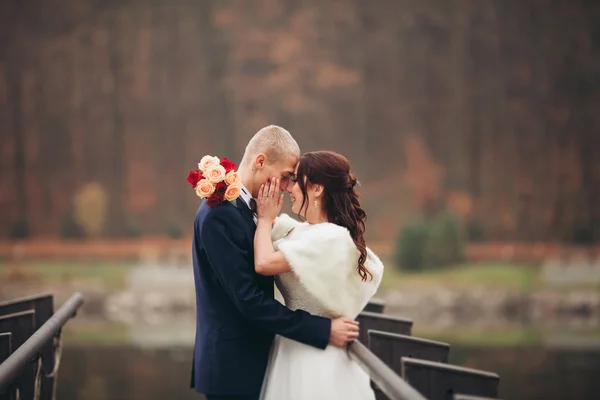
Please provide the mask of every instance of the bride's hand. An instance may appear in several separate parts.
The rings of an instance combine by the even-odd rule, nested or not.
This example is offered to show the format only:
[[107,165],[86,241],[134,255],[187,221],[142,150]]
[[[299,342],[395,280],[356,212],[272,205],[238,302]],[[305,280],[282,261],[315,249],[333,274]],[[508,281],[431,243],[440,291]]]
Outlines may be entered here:
[[278,178],[271,178],[267,183],[262,184],[258,194],[257,203],[257,215],[259,219],[265,219],[272,223],[281,211],[283,203],[283,194],[279,195],[280,179]]

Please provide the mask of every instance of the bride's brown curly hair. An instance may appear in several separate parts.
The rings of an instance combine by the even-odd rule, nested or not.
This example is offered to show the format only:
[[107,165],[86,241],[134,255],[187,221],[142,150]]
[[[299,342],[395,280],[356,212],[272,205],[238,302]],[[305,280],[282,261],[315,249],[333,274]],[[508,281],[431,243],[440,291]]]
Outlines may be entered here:
[[372,279],[372,273],[364,266],[367,256],[366,243],[364,238],[366,214],[359,202],[359,196],[355,189],[357,180],[350,170],[350,163],[343,155],[330,151],[316,151],[303,154],[300,159],[296,176],[296,180],[303,194],[303,201],[299,211],[298,218],[304,218],[300,214],[308,208],[308,199],[307,188],[308,184],[322,185],[324,189],[322,198],[324,210],[329,222],[347,228],[360,254],[358,262],[357,271],[363,282],[368,278]]

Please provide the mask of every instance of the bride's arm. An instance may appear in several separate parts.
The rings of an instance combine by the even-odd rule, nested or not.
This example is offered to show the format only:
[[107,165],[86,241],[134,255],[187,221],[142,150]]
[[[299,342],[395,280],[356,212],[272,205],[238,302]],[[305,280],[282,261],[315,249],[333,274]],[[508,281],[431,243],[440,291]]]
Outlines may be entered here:
[[275,275],[290,271],[290,267],[283,254],[279,251],[275,251],[271,239],[271,232],[272,222],[265,218],[258,218],[257,223],[257,227],[254,240],[254,251],[255,271],[262,275]]

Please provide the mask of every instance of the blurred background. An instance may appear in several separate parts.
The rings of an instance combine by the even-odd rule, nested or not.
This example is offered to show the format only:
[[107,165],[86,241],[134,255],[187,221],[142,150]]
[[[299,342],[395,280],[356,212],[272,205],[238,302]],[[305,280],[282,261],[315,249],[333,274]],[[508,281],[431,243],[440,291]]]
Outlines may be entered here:
[[200,201],[185,179],[205,153],[239,162],[248,139],[261,127],[274,123],[289,129],[304,151],[330,149],[348,156],[359,179],[362,202],[368,214],[367,243],[386,263],[386,273],[377,297],[386,300],[388,313],[415,319],[415,335],[452,343],[451,363],[497,372],[501,376],[500,397],[507,399],[600,399],[600,69],[600,3],[594,0],[510,1],[496,0],[329,0],[325,1],[239,0],[66,1],[6,0],[0,3],[0,300],[43,292],[56,293],[57,307],[74,291],[82,291],[87,299],[81,314],[67,325],[57,394],[59,399],[194,399],[199,397],[188,388],[195,326],[191,252],[192,223]]

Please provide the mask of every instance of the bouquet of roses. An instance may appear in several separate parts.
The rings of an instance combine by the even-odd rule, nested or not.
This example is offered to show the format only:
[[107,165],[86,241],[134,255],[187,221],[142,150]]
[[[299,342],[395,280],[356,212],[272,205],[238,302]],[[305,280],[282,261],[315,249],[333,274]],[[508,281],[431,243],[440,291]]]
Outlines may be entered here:
[[187,180],[195,190],[197,195],[201,198],[206,198],[207,202],[210,207],[215,207],[225,201],[235,201],[240,194],[241,188],[240,176],[236,169],[236,165],[232,162],[225,158],[220,159],[217,157],[206,155],[201,159],[197,170],[190,171],[188,175]]

